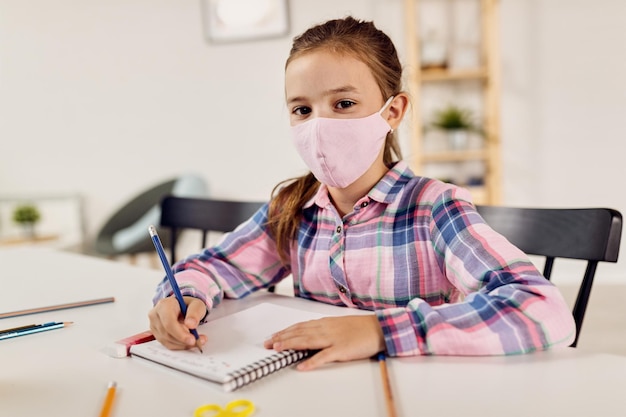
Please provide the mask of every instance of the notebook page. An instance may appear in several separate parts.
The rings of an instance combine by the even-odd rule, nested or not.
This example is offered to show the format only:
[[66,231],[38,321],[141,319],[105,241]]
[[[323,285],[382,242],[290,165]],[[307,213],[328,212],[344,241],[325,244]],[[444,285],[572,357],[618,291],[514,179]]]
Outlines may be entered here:
[[263,303],[245,310],[212,321],[198,327],[198,332],[207,335],[208,341],[203,348],[204,353],[200,353],[197,349],[182,351],[173,351],[166,348],[157,341],[131,346],[131,353],[144,358],[193,375],[217,382],[223,383],[229,379],[228,373],[249,365],[259,360],[267,358],[277,353],[273,350],[264,348],[262,343],[274,333],[296,323],[321,318],[322,314],[281,306],[269,303]]

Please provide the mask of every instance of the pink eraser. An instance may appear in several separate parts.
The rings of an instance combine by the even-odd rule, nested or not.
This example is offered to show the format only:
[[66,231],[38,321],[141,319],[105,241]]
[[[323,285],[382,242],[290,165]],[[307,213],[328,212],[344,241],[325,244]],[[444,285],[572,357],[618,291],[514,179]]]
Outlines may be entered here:
[[154,335],[149,331],[145,331],[140,333],[124,338],[115,342],[108,346],[103,349],[105,353],[112,357],[117,358],[121,358],[125,357],[130,356],[130,347],[133,345],[139,344],[151,341],[155,339]]

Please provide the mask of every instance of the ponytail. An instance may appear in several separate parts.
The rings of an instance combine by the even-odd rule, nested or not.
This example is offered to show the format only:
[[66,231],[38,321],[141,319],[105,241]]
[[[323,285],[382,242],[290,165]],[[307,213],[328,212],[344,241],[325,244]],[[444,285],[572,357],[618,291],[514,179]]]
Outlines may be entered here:
[[293,179],[286,180],[275,186],[272,192],[272,199],[269,205],[268,216],[268,228],[270,233],[276,241],[278,253],[284,264],[288,263],[290,247],[291,242],[296,239],[300,225],[302,214],[301,212],[304,205],[314,196],[318,189],[320,184],[311,172],[306,175]]

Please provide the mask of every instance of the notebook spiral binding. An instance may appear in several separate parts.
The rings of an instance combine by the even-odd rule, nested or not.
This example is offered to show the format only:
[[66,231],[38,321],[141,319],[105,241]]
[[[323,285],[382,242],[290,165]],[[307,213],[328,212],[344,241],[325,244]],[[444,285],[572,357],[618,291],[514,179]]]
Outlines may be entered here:
[[245,367],[229,373],[230,380],[223,385],[227,391],[233,391],[251,383],[259,379],[275,372],[287,366],[301,361],[310,355],[311,351],[304,351],[286,350],[288,351],[279,352],[268,358],[257,361]]

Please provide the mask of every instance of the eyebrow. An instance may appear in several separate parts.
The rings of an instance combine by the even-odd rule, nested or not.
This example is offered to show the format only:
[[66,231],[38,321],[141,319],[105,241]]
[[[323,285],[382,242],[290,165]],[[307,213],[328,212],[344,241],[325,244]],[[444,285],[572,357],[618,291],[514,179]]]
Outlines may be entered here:
[[[351,85],[346,85],[340,87],[331,89],[324,92],[322,96],[328,96],[340,93],[351,92],[359,91],[357,89],[357,88]],[[304,101],[306,97],[297,96],[295,97],[290,98],[287,100],[287,104],[299,101]]]

